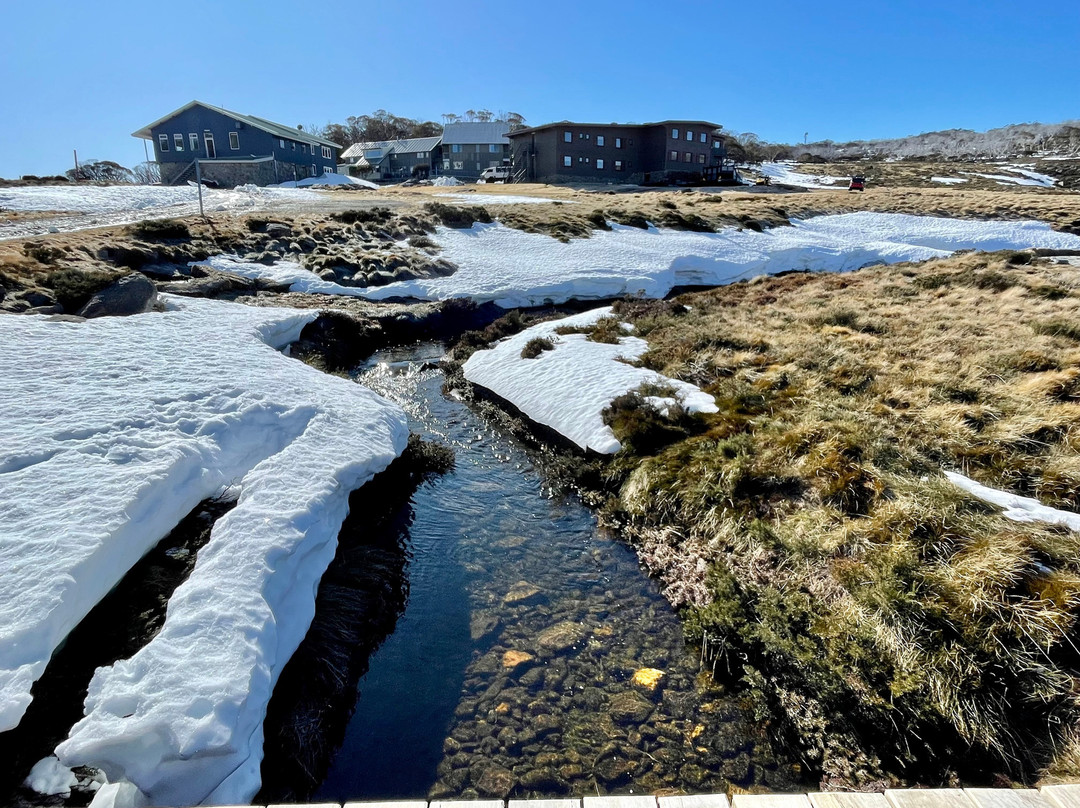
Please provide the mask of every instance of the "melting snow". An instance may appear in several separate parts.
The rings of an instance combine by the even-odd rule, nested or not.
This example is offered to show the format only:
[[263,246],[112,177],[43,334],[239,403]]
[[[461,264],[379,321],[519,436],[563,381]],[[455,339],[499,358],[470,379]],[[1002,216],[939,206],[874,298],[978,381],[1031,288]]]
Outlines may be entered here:
[[1080,532],[1080,514],[1045,506],[1033,498],[1020,496],[982,485],[959,473],[946,471],[945,476],[955,485],[976,498],[988,503],[1002,508],[1004,517],[1017,522],[1037,522],[1063,525],[1074,531]]
[[798,172],[793,169],[799,164],[792,161],[784,161],[780,162],[763,162],[758,169],[759,173],[770,178],[775,183],[807,188],[834,188],[839,184],[846,186],[850,181],[850,177],[843,177],[807,174]]
[[444,198],[452,198],[468,204],[496,205],[501,204],[528,204],[545,203],[580,204],[573,201],[548,198],[505,194],[449,193],[437,193],[432,196]]
[[[657,372],[632,366],[621,360],[635,361],[649,349],[646,340],[631,336],[622,337],[618,344],[592,342],[583,334],[556,335],[555,329],[565,326],[587,326],[612,313],[609,306],[555,321],[541,323],[498,343],[489,349],[477,351],[463,365],[464,374],[469,381],[493,392],[510,402],[535,422],[550,427],[582,448],[605,454],[617,452],[622,446],[610,428],[603,423],[602,412],[616,397],[649,383],[673,387],[685,407],[691,412],[716,412],[717,408],[712,397],[693,385],[669,378]],[[555,347],[532,359],[521,358],[521,351],[531,339],[545,337],[555,339]],[[673,402],[663,399],[649,400],[662,409]]]
[[175,591],[161,632],[132,658],[98,670],[91,683],[84,717],[57,751],[65,765],[95,765],[142,788],[153,804],[194,804],[212,795],[219,804],[248,801],[259,785],[263,716],[275,679],[310,625],[318,580],[332,557],[350,492],[387,466],[406,444],[404,412],[366,389],[288,358],[276,350],[294,340],[316,312],[170,298],[168,312],[70,323],[35,317],[0,317],[0,379],[0,502],[0,714],[0,731],[16,725],[31,700],[30,689],[65,636],[132,565],[198,503],[232,485],[240,492],[237,506],[216,524],[189,579]]
[[950,185],[960,184],[968,182],[968,178],[955,178],[939,177],[935,176],[930,178],[931,182]]
[[42,759],[35,764],[24,781],[24,785],[37,793],[48,796],[58,795],[64,798],[69,797],[71,788],[76,785],[78,781],[74,773],[68,768],[63,766],[54,755]]

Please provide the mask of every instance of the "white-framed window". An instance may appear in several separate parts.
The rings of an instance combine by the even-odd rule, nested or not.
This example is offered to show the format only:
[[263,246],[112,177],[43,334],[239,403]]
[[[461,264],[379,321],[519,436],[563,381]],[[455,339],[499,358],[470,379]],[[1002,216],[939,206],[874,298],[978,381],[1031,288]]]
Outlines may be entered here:
[[616,137],[614,140],[614,144],[615,148],[619,149],[623,148],[623,139],[620,137]]
[[623,171],[623,160],[615,160],[613,167],[615,171]]
[[170,151],[170,144],[168,135],[164,134],[159,134],[159,147],[160,151],[165,152]]
[[672,135],[671,135],[673,139],[679,139],[679,131],[677,128],[673,128],[672,131]]
[[173,144],[176,152],[181,152],[184,150],[184,139],[182,134],[173,134]]
[[707,143],[707,134],[703,132],[703,133],[700,134],[700,142],[703,144]]
[[569,131],[564,131],[564,142],[570,143],[573,139],[572,133]]
[[717,140],[713,140],[713,148],[718,150],[721,146],[721,142]]
[[443,170],[450,170],[450,163],[449,159],[444,159],[443,162]]
[[231,150],[239,150],[240,146],[239,141],[239,137],[238,132],[230,131],[229,134],[229,144]]
[[324,175],[332,174],[336,172],[335,171],[332,167],[326,166],[328,167],[324,167],[323,171]]
[[694,138],[693,132],[687,129],[686,134],[686,140],[692,142]]
[[189,133],[188,137],[190,149],[193,153],[199,150],[199,139],[197,133]]
[[423,159],[427,157],[428,156],[428,152],[417,152],[415,156],[416,156],[417,159]]
[[453,170],[459,170],[457,171],[463,170],[463,161],[453,161]]
[[322,157],[327,160],[332,159],[332,152],[330,147],[324,146],[322,148]]
[[596,169],[600,170],[604,169],[605,165],[604,164],[605,162],[603,158],[597,158],[596,163]]
[[302,143],[304,144],[301,144],[301,150],[302,154],[307,154],[308,152],[308,148],[306,143]]
[[596,146],[605,146],[605,135],[597,135],[596,142]]
[[315,164],[311,164],[311,172],[310,176],[315,177],[317,172],[317,168]]
[[452,144],[451,149],[452,153],[461,153],[462,149],[461,148],[461,144]]
[[310,143],[310,153],[314,156],[317,152],[317,148],[318,148],[317,144],[312,143],[311,145]]
[[489,144],[489,153],[499,153],[502,149],[501,144]]
[[669,153],[669,159],[673,162],[677,162],[679,158],[679,152],[676,150],[671,150]]
[[563,163],[564,167],[572,167],[572,157],[567,155],[563,159]]
[[280,148],[284,149],[285,147],[285,140],[283,139],[279,139],[279,144]]

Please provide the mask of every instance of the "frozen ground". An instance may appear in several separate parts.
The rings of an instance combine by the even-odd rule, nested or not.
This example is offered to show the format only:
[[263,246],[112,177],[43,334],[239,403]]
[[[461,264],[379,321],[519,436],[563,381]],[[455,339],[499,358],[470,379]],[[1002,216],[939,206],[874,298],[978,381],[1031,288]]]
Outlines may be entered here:
[[85,716],[58,751],[65,765],[98,765],[112,778],[133,781],[154,804],[187,805],[212,797],[219,804],[248,801],[258,787],[264,711],[274,682],[311,622],[316,584],[333,554],[349,493],[383,468],[404,448],[408,433],[401,409],[355,384],[314,370],[279,353],[316,314],[311,311],[264,309],[196,299],[169,299],[169,312],[73,323],[14,316],[0,317],[0,412],[0,673],[0,731],[16,725],[31,700],[31,687],[64,637],[137,560],[201,501],[229,489],[238,494],[237,506],[217,523],[190,577],[174,593],[162,631],[132,658],[98,670],[90,685]]
[[759,173],[770,178],[775,183],[807,188],[835,188],[839,185],[845,186],[850,182],[850,177],[815,175],[801,173],[794,170],[797,165],[794,161],[784,161],[780,162],[763,162],[758,169]]
[[[603,423],[602,412],[617,397],[646,383],[673,387],[684,406],[692,412],[717,412],[713,397],[690,384],[669,378],[657,372],[632,366],[621,360],[635,361],[648,350],[648,342],[635,336],[623,336],[617,344],[592,342],[583,334],[556,335],[556,329],[565,326],[586,326],[611,313],[611,307],[605,307],[562,319],[536,325],[472,355],[463,365],[464,376],[471,382],[487,389],[509,401],[532,420],[553,429],[582,448],[605,454],[617,452],[622,446],[610,428]],[[521,351],[533,338],[551,338],[556,346],[532,359],[522,358]],[[674,403],[671,399],[651,398],[650,402],[661,409]]]
[[[0,240],[128,223],[146,219],[186,216],[198,214],[198,189],[190,185],[172,186],[73,186],[39,186],[0,188],[0,209],[22,212],[58,212],[58,215],[11,222],[0,221]],[[204,208],[207,212],[226,212],[245,213],[285,203],[302,204],[317,202],[321,197],[316,191],[301,189],[271,189],[248,185],[229,190],[203,188]]]
[[520,195],[485,194],[475,193],[437,193],[432,196],[443,198],[452,198],[461,202],[469,204],[497,205],[502,204],[529,204],[546,203],[579,204],[573,201]]

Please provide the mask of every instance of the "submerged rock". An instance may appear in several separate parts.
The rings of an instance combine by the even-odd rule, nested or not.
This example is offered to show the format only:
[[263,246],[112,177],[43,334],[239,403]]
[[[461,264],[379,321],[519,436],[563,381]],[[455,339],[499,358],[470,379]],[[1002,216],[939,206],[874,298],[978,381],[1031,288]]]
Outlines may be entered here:
[[543,599],[540,588],[526,581],[519,581],[510,588],[503,600],[504,604],[509,605],[524,605],[537,602]]
[[537,638],[537,646],[542,652],[555,653],[566,650],[582,640],[587,632],[584,626],[574,621],[564,621],[548,628],[541,632]]
[[620,724],[639,724],[645,721],[653,711],[654,705],[634,691],[625,691],[614,696],[610,699],[608,707],[612,720]]

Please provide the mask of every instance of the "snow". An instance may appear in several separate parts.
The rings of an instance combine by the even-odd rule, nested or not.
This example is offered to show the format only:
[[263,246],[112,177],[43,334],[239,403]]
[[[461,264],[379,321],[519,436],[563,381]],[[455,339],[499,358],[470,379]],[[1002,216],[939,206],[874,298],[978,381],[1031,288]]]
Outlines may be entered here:
[[78,782],[74,773],[68,768],[63,766],[55,756],[49,756],[37,762],[32,768],[23,785],[38,793],[47,796],[59,795],[65,798],[69,797],[71,788]]
[[[67,232],[96,227],[130,223],[145,219],[188,216],[198,213],[198,189],[192,186],[91,186],[74,184],[69,186],[31,186],[0,189],[0,209],[24,212],[64,212],[68,215],[18,222],[0,223],[0,240],[52,232]],[[246,184],[232,190],[203,188],[204,210],[212,212],[247,212],[280,202],[302,203],[320,199],[316,191],[263,188]]]
[[1041,187],[1054,187],[1057,183],[1056,179],[1047,175],[1039,173],[1024,167],[1016,166],[1001,166],[1002,170],[1009,172],[1009,174],[993,174],[974,172],[960,172],[967,174],[997,181],[998,185],[1011,185]]
[[1080,531],[1080,514],[1062,510],[1043,505],[1035,499],[1012,494],[982,485],[959,473],[946,471],[945,476],[955,485],[979,500],[1002,508],[1004,517],[1013,521],[1029,523],[1036,522],[1063,525],[1074,531]]
[[264,279],[279,284],[288,284],[290,291],[317,294],[331,294],[345,296],[364,296],[368,290],[358,287],[350,287],[324,280],[317,275],[296,262],[283,260],[267,265],[243,260],[234,256],[220,255],[193,264],[239,275],[243,277]]
[[448,187],[465,185],[465,183],[455,177],[449,176],[441,176],[434,179],[431,184],[438,187]]
[[758,169],[759,173],[769,177],[775,183],[807,188],[835,188],[837,184],[848,185],[850,177],[842,177],[806,174],[793,170],[798,164],[793,161],[782,161],[780,162],[763,162]]
[[239,493],[236,508],[217,522],[188,580],[175,590],[161,632],[132,658],[98,670],[90,684],[85,716],[56,751],[64,764],[102,767],[112,782],[130,780],[155,804],[195,804],[213,795],[218,802],[246,802],[258,789],[263,717],[273,684],[311,622],[317,582],[332,556],[350,492],[388,465],[408,440],[403,411],[354,383],[315,370],[280,353],[318,313],[166,297],[168,312],[73,323],[38,317],[0,317],[0,412],[0,615],[0,731],[16,726],[31,699],[31,687],[65,637],[136,561],[201,501],[233,486]]
[[[472,383],[488,389],[510,402],[532,420],[555,430],[581,448],[608,455],[622,447],[610,428],[603,423],[602,411],[617,397],[648,383],[672,386],[685,407],[691,412],[716,412],[717,408],[712,397],[695,386],[625,362],[638,359],[649,349],[646,340],[631,336],[622,337],[618,344],[592,342],[583,334],[556,335],[556,328],[587,326],[612,313],[611,307],[604,307],[577,315],[536,325],[498,343],[490,349],[477,351],[463,365],[464,376]],[[521,350],[532,338],[555,339],[555,347],[532,359],[521,358]],[[654,406],[664,410],[674,402],[668,399],[650,398]]]
[[378,185],[368,180],[336,173],[315,176],[296,181],[287,181],[271,187],[278,188],[302,188],[316,186],[359,186],[371,189],[380,189]]
[[968,178],[950,178],[933,176],[929,179],[932,182],[950,185],[960,184],[968,182]]
[[505,194],[451,193],[437,193],[432,196],[443,198],[453,198],[469,204],[497,205],[502,204],[531,204],[546,203],[579,204],[573,201],[548,198]]

